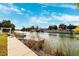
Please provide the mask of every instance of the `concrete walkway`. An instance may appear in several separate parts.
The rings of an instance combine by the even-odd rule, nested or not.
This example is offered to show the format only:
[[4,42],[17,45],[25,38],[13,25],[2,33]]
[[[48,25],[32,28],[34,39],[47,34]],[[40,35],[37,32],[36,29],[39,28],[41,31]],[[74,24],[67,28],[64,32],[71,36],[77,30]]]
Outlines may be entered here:
[[8,56],[37,56],[33,51],[26,46],[20,41],[14,37],[8,37]]

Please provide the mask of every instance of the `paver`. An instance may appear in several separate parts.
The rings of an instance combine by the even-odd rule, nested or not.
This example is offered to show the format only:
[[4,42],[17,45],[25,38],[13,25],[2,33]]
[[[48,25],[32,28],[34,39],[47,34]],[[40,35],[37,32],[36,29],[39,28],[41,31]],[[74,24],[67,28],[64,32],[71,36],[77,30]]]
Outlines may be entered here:
[[37,56],[33,51],[26,46],[20,41],[15,37],[8,37],[8,56]]

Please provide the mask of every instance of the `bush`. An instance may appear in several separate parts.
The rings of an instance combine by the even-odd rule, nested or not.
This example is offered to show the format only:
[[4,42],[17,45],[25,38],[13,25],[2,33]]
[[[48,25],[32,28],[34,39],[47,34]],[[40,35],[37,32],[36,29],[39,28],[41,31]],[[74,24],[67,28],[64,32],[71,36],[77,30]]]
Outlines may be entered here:
[[[22,40],[22,42],[30,48],[34,50],[38,50],[36,51],[41,50],[44,48],[42,46],[44,42],[44,40],[39,41],[31,40]],[[20,40],[21,40],[21,39],[20,38]]]
[[79,33],[79,27],[77,27],[74,29],[72,30],[76,33]]

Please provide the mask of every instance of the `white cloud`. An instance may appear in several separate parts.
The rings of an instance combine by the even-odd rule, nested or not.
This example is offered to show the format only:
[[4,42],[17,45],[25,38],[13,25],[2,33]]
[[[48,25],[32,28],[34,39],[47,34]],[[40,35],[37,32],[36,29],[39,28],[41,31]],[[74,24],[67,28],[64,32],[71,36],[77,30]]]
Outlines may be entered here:
[[14,11],[18,13],[18,14],[22,14],[22,11],[17,7],[12,4],[7,4],[11,7],[7,7],[12,11]]
[[79,21],[79,16],[75,15],[62,14],[59,16],[55,15],[51,15],[51,17],[59,20],[66,21]]
[[[73,22],[73,24],[75,20],[75,22],[79,22],[79,15],[72,15],[60,13],[56,13],[56,12],[49,13],[49,11],[45,10],[40,13],[41,15],[43,16],[39,17],[43,19],[40,21],[44,20],[48,22],[47,20],[51,21],[52,20],[57,20],[55,21],[59,20],[57,21],[68,22]],[[63,5],[60,6],[65,7],[70,7],[67,5],[61,4]],[[45,15],[48,14],[50,15],[47,17],[42,17]],[[71,8],[75,8],[74,7],[70,5]]]
[[8,6],[7,6],[0,4],[0,11],[4,12],[5,13],[9,12],[9,13],[13,11],[14,12],[18,14],[22,14],[22,12],[19,8],[18,10],[18,7],[17,7],[12,4],[8,4]]
[[31,23],[47,23],[48,19],[47,19],[43,17],[31,17],[30,22]]
[[[51,19],[52,21],[52,17],[31,17],[28,23],[27,28],[29,25],[29,27],[33,25],[35,26],[44,27],[48,27],[50,25],[56,25],[54,24],[59,25],[54,22],[52,22]],[[49,22],[51,21],[51,23]]]
[[47,16],[45,15],[49,16],[50,14],[51,13],[47,10],[42,10],[40,14],[40,16]]
[[79,16],[73,15],[62,15],[61,18],[65,20],[63,21],[79,21]]
[[78,15],[74,15],[64,14],[58,15],[60,16],[53,14],[51,14],[51,18],[54,19],[61,21],[62,21],[61,24],[62,22],[68,24],[72,24],[79,25],[79,16]]
[[25,9],[23,8],[20,9],[23,11],[25,11]]
[[77,7],[74,5],[65,4],[67,5],[64,4],[62,4],[58,6],[63,7],[74,9]]
[[41,3],[42,7],[52,6],[59,7],[63,7],[67,8],[76,9],[76,6],[72,4],[72,5],[65,3],[60,3],[56,4],[52,3]]
[[[61,23],[64,23],[64,24],[74,24],[74,25],[79,25],[79,16],[76,15],[69,15],[69,14],[59,14],[59,15],[57,15],[55,13],[53,13],[49,17],[41,16],[40,17],[32,17],[30,19],[29,22],[28,22],[30,25],[34,25],[34,24],[46,24],[46,25],[55,25],[55,24],[57,25]],[[56,22],[56,21],[59,21],[59,22]],[[55,21],[55,20],[57,20]],[[47,12],[46,12],[47,13]],[[49,23],[50,22],[50,23]],[[56,23],[57,23],[57,24]]]

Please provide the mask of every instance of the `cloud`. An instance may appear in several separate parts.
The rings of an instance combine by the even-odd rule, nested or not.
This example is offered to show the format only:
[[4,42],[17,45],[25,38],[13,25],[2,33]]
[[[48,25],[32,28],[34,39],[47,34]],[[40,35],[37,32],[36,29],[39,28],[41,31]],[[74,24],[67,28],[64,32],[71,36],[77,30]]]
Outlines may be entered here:
[[59,7],[63,7],[67,8],[76,9],[76,6],[74,5],[65,4],[67,5],[64,4],[60,4],[62,5],[59,5]]
[[63,14],[62,14],[58,16],[53,14],[52,16],[51,14],[51,17],[59,20],[66,21],[79,21],[79,16],[75,15]]
[[27,11],[23,8],[21,8],[22,11]]
[[41,3],[42,7],[46,7],[50,6],[61,7],[67,8],[76,9],[76,6],[72,4],[62,3],[56,3],[58,4],[50,3]]
[[79,16],[78,15],[74,15],[66,14],[58,13],[58,14],[55,12],[50,13],[50,15],[48,16],[44,16],[44,14],[49,14],[47,10],[46,12],[44,9],[44,13],[42,12],[41,11],[40,16],[34,16],[30,17],[28,24],[30,26],[40,24],[42,27],[43,25],[41,24],[47,25],[45,26],[49,25],[47,26],[52,25],[58,25],[62,23],[66,24],[70,24],[79,25]]
[[79,25],[79,15],[75,15],[63,14],[59,15],[51,14],[51,18],[59,21],[63,21],[60,23],[71,24]]
[[57,25],[62,23],[66,24],[70,24],[79,25],[79,16],[77,15],[62,14],[56,15],[57,14],[53,13],[48,17],[41,16],[37,17],[31,17],[29,23],[29,24],[33,25],[34,24],[41,24],[52,25],[50,24]]
[[[42,26],[53,25],[53,24],[57,25],[61,23],[65,23],[64,24],[66,23],[67,24],[71,23],[69,24],[74,24],[79,25],[79,16],[77,15],[70,15],[66,13],[64,14],[60,12],[56,13],[58,12],[54,11],[50,12],[51,11],[42,8],[42,9],[39,16],[37,16],[39,15],[35,16],[31,13],[33,13],[33,11],[27,10],[23,8],[15,6],[14,4],[10,4],[6,5],[0,4],[0,13],[4,13],[5,14],[0,14],[1,19],[2,18],[7,17],[5,18],[10,18],[14,19],[14,18],[18,20],[10,20],[15,24],[16,24],[18,28],[22,26],[22,25],[27,26],[32,25],[30,26],[34,25],[38,25]],[[57,4],[44,4],[43,7],[51,6],[62,7],[75,9],[76,8],[72,5],[66,4],[55,5]],[[25,22],[23,20],[22,24],[20,21],[21,20],[17,18],[21,18],[15,15],[15,17],[11,16],[13,17],[9,16],[11,17],[7,16],[8,14],[11,15],[12,15],[13,12],[17,14],[21,14],[20,17],[22,14],[22,19],[21,17],[22,21],[24,18]],[[23,12],[27,11],[26,12],[26,13]],[[19,24],[20,22],[21,24]]]
[[50,14],[51,13],[47,10],[42,10],[40,14],[40,16],[49,16]]
[[25,9],[22,8],[21,10],[17,7],[12,4],[4,5],[0,4],[0,11],[1,11],[5,13],[8,13],[6,12],[10,13],[14,12],[18,14],[22,14],[22,11],[20,11]]
[[45,27],[45,28],[49,26],[50,25],[59,25],[54,22],[52,22],[52,17],[46,17],[40,16],[38,17],[31,17],[29,21],[29,22],[26,23],[28,24],[27,27],[34,26]]
[[31,17],[29,23],[47,23],[48,19],[47,19],[43,17]]

